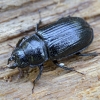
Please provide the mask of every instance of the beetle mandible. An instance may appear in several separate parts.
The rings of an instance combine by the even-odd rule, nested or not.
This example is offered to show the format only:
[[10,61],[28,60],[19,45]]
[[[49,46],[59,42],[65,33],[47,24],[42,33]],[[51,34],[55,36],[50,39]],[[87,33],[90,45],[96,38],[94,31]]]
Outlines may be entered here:
[[68,57],[73,55],[86,56],[97,56],[98,54],[94,52],[95,53],[82,54],[81,51],[88,47],[92,42],[94,37],[93,33],[93,29],[91,27],[84,19],[77,17],[73,17],[67,16],[69,17],[64,17],[59,19],[59,20],[52,23],[43,27],[39,28],[39,26],[41,23],[41,21],[37,24],[36,31],[32,36],[28,37],[24,37],[20,40],[18,42],[16,45],[16,47],[13,51],[10,58],[8,60],[8,67],[12,69],[16,68],[16,67],[20,68],[24,68],[28,66],[33,67],[34,67],[38,66],[39,70],[39,73],[37,77],[34,81],[34,85],[36,82],[40,77],[42,73],[43,67],[43,63],[48,60],[51,60],[57,66],[66,70],[75,71],[79,73],[81,73],[72,68],[64,67],[66,66],[62,63],[58,63],[58,60],[64,58],[64,57]]

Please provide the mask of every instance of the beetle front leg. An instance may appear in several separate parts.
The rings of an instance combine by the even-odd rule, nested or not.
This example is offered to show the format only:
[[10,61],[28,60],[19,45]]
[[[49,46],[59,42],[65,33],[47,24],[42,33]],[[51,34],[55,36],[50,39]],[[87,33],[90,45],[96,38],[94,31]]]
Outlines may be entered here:
[[59,63],[57,62],[59,61],[55,60],[52,62],[57,66],[64,69],[65,70],[74,71],[80,74],[85,75],[83,73],[79,72],[73,68],[71,68],[65,67],[64,63]]
[[8,46],[14,49],[16,48],[10,44],[8,44]]
[[35,84],[40,78],[43,71],[43,65],[41,65],[37,67],[39,68],[39,73],[35,80],[34,79],[33,83],[32,94],[34,92],[34,88]]

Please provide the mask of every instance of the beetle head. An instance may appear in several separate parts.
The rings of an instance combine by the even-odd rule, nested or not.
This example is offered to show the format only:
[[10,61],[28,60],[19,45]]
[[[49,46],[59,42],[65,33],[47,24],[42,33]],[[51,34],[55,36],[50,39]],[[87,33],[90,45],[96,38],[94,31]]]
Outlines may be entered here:
[[17,67],[21,67],[25,66],[26,63],[24,61],[25,55],[22,49],[20,48],[15,48],[11,55],[12,56],[8,59],[8,63],[7,67],[13,69]]

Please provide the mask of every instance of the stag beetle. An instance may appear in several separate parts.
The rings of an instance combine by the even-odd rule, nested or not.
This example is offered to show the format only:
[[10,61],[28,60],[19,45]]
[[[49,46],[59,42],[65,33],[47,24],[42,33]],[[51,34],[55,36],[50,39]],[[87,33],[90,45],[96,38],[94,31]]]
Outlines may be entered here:
[[67,16],[69,17],[64,17],[48,25],[46,25],[40,28],[39,27],[41,23],[41,21],[37,24],[36,31],[32,36],[28,37],[24,37],[20,40],[18,42],[16,46],[16,47],[12,53],[10,58],[8,60],[8,67],[12,69],[16,68],[16,67],[20,68],[24,68],[28,66],[32,67],[38,67],[39,69],[39,73],[37,77],[34,81],[34,85],[36,82],[40,77],[42,73],[43,67],[43,63],[48,60],[51,60],[57,66],[66,70],[75,71],[79,73],[81,73],[72,68],[64,67],[66,66],[62,63],[58,63],[58,60],[63,59],[61,58],[68,57],[73,55],[84,56],[97,56],[98,54],[94,52],[93,53],[83,54],[80,52],[89,46],[92,42],[94,37],[93,30],[89,24],[83,19],[79,17],[75,17]]

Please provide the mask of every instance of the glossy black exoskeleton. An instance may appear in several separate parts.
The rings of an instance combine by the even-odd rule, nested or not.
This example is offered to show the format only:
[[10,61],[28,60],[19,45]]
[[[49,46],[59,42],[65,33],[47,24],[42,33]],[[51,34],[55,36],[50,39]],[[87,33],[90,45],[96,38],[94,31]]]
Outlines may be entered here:
[[[18,67],[19,68],[24,68],[28,66],[33,67],[34,67],[38,66],[40,71],[39,74],[34,82],[34,84],[40,78],[43,68],[43,63],[48,60],[52,60],[54,64],[66,70],[76,71],[76,70],[64,66],[64,64],[60,63],[57,62],[58,59],[62,59],[62,58],[74,55],[85,56],[96,56],[97,54],[98,53],[81,54],[81,51],[88,47],[91,43],[93,40],[93,30],[87,22],[81,18],[77,17],[72,17],[68,16],[70,17],[65,17],[60,19],[57,21],[52,23],[52,24],[42,27],[39,29],[38,30],[39,24],[37,24],[37,29],[36,33],[29,37],[25,37],[20,40],[19,41],[16,46],[16,47],[12,53],[10,58],[8,60],[8,67],[13,69],[14,68]],[[10,65],[9,63],[10,61]],[[11,63],[12,62],[14,63]]]

